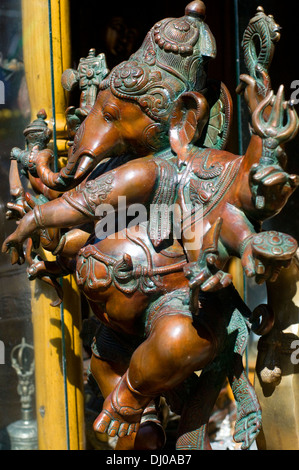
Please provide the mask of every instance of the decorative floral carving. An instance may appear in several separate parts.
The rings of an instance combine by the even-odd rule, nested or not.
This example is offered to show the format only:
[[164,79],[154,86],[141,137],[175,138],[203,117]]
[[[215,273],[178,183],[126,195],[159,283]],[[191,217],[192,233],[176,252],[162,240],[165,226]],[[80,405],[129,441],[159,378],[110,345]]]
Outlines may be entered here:
[[182,54],[193,54],[193,47],[198,40],[199,36],[198,28],[193,26],[185,17],[178,19],[170,19],[159,22],[154,26],[154,38],[159,47],[170,52]]

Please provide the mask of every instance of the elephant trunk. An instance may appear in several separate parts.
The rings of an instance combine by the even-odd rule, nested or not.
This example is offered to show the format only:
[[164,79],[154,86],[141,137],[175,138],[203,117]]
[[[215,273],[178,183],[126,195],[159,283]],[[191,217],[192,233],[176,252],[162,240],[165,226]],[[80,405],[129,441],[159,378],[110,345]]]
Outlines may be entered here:
[[40,179],[45,186],[53,190],[60,191],[65,191],[71,189],[80,183],[88,173],[95,166],[96,162],[95,154],[89,150],[83,150],[79,149],[71,154],[68,159],[66,166],[62,168],[58,172],[54,172],[51,168],[53,161],[53,152],[49,149],[44,149],[46,150],[39,151],[35,160],[35,166],[37,174]]

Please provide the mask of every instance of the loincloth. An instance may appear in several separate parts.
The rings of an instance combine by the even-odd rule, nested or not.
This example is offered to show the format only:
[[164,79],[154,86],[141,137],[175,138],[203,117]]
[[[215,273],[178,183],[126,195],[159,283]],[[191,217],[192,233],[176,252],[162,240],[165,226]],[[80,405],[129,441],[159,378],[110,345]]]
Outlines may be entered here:
[[94,356],[108,362],[112,362],[126,365],[128,367],[131,357],[135,350],[141,343],[145,339],[138,337],[118,332],[114,330],[110,327],[101,323],[95,334],[91,348]]

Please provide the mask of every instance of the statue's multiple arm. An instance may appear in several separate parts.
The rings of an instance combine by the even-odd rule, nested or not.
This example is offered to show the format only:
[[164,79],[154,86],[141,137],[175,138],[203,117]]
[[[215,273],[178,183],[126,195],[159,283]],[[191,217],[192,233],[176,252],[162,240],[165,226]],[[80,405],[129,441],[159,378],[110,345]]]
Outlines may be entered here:
[[[219,270],[223,269],[226,257],[239,256],[247,276],[262,276],[265,272],[264,263],[254,255],[252,248],[252,238],[259,230],[259,222],[278,213],[298,184],[298,176],[285,173],[280,161],[281,144],[293,138],[298,129],[298,118],[291,104],[284,101],[283,89],[281,87],[276,97],[271,93],[263,100],[251,105],[253,132],[250,144],[242,160],[235,185],[234,191],[230,190],[230,199],[219,208],[218,214],[223,220],[219,245],[223,248],[212,264]],[[60,198],[42,205],[38,205],[21,220],[16,230],[3,244],[3,250],[11,253],[13,263],[23,261],[22,243],[38,229],[49,228],[69,228],[91,221],[97,222],[97,207],[106,203],[117,212],[119,197],[125,195],[127,207],[131,204],[138,203],[148,206],[155,188],[157,177],[157,168],[153,160],[149,157],[131,162],[120,167],[63,194]],[[228,277],[221,273],[212,274],[210,279],[208,269],[203,281],[203,286],[208,280],[207,289],[223,287],[228,284]],[[189,257],[187,252],[188,261],[195,261]],[[264,120],[267,113],[268,119]]]
[[117,213],[119,197],[125,196],[127,205],[138,203],[146,205],[150,199],[156,180],[154,176],[156,171],[156,165],[148,160],[143,161],[139,160],[135,161],[125,165],[116,170],[111,171],[96,179],[92,180],[65,194],[59,198],[41,205],[36,205],[33,211],[26,214],[20,221],[17,228],[5,241],[2,247],[2,251],[6,252],[10,252],[13,264],[23,262],[23,251],[22,246],[23,242],[33,234],[36,230],[46,228],[68,228],[80,225],[92,221],[97,222],[98,219],[96,209],[102,204],[106,204],[112,207]]
[[[255,249],[255,242],[261,229],[261,223],[268,218],[275,216],[284,206],[290,196],[299,184],[299,179],[297,175],[290,175],[285,170],[285,155],[281,145],[294,138],[298,130],[298,118],[291,102],[284,101],[284,90],[281,86],[276,97],[271,93],[264,99],[257,97],[253,89],[254,85],[252,80],[247,80],[249,89],[247,96],[248,105],[252,115],[252,137],[248,148],[242,159],[236,180],[234,184],[234,189],[230,189],[230,198],[219,209],[217,213],[222,220],[221,229],[214,255],[206,257],[206,263],[200,267],[201,261],[193,262],[188,268],[188,275],[194,284],[200,285],[203,290],[212,289],[216,290],[226,286],[231,280],[223,270],[226,262],[230,256],[240,257],[245,274],[249,277],[254,277],[258,283],[268,280],[276,280],[280,269],[288,263],[289,259],[282,258],[274,251],[270,253],[270,246],[266,247],[270,242],[265,234],[263,242],[266,248],[264,252]],[[295,244],[289,252],[293,252]]]

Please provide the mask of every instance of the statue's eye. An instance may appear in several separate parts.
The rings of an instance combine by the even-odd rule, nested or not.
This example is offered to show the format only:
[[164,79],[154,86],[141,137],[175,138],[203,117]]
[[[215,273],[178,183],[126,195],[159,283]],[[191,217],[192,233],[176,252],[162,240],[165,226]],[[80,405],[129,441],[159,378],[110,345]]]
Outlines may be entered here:
[[108,122],[112,122],[118,120],[120,115],[119,110],[114,106],[110,105],[106,105],[103,110],[103,118]]
[[112,114],[108,112],[104,112],[103,115],[104,119],[108,122],[112,122],[114,119],[112,115],[110,115]]

